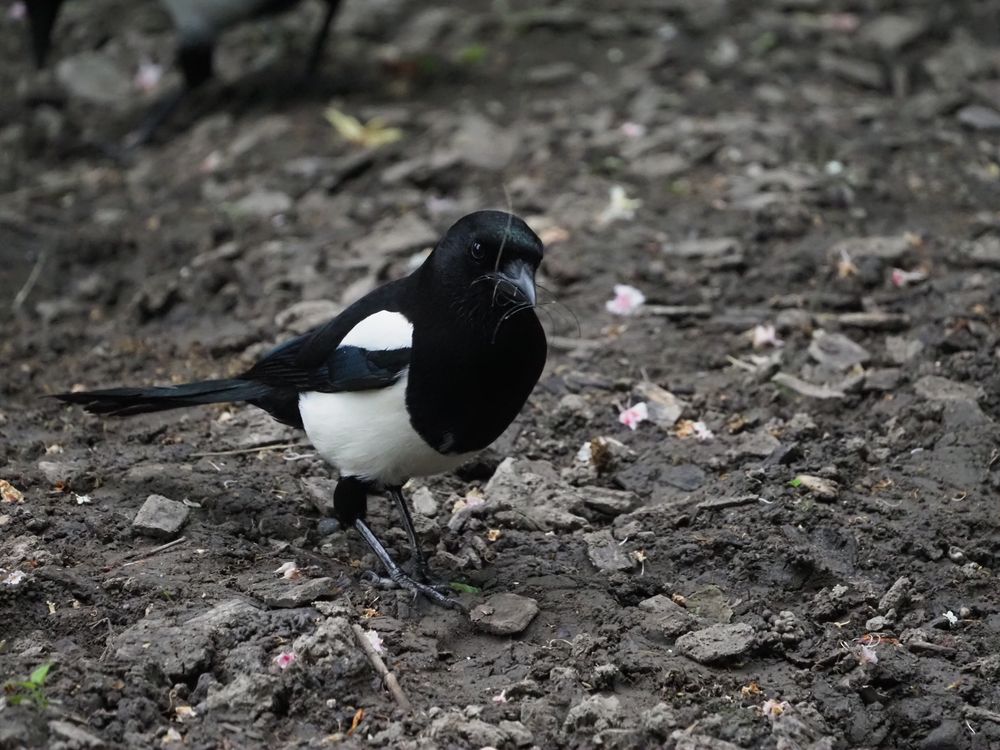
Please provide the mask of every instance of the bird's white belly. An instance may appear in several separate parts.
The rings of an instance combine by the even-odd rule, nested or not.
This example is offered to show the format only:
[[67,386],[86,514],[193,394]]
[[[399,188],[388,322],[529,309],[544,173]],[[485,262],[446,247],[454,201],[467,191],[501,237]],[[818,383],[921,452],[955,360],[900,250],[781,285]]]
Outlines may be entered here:
[[406,377],[405,373],[393,386],[375,390],[331,393],[307,392],[300,395],[299,408],[306,434],[313,445],[324,459],[338,468],[342,476],[354,476],[391,485],[401,484],[411,477],[432,475],[454,469],[473,454],[445,455],[428,445],[412,427],[405,405]]

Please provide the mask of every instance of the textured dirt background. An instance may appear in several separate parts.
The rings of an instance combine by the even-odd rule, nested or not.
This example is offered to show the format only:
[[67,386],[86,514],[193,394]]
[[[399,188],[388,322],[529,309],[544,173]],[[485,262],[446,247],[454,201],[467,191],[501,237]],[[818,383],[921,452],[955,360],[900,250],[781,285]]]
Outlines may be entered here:
[[[154,3],[67,3],[49,72],[31,71],[16,12],[0,20],[0,271],[2,339],[0,474],[24,499],[0,504],[0,680],[17,680],[48,661],[47,708],[7,704],[0,712],[0,747],[341,747],[1000,748],[1000,502],[998,336],[1000,257],[1000,2],[696,2],[484,3],[468,8],[390,0],[345,3],[319,82],[290,86],[320,8],[308,4],[283,19],[230,33],[220,48],[220,78],[151,145],[121,163],[107,154],[147,106],[131,81],[141,61],[169,62],[173,35]],[[510,591],[537,600],[540,613],[520,635],[500,637],[477,632],[464,618],[359,581],[374,561],[357,539],[320,520],[332,475],[299,437],[249,409],[220,407],[106,422],[39,397],[71,387],[178,381],[236,373],[269,345],[322,319],[381,280],[396,277],[462,213],[511,206],[550,241],[544,272],[551,353],[546,373],[524,414],[493,450],[458,473],[417,484],[419,528],[440,575],[482,590],[467,602]],[[138,559],[161,542],[133,531],[135,512],[152,493],[190,504],[182,545]],[[343,141],[321,115],[327,104],[402,128],[401,141],[371,151]],[[375,630],[415,712],[400,713],[352,639],[351,623]],[[621,282],[642,290],[648,302],[632,317],[604,309]],[[372,500],[372,523],[403,556],[406,541],[386,503]],[[653,413],[633,431],[618,422],[619,411],[643,401]],[[783,346],[757,342],[749,332],[773,324]],[[580,461],[580,447],[603,436],[596,460]],[[301,570],[295,581],[274,573],[289,560]],[[689,434],[698,421],[714,434],[708,441]],[[608,197],[616,186],[641,205]]]

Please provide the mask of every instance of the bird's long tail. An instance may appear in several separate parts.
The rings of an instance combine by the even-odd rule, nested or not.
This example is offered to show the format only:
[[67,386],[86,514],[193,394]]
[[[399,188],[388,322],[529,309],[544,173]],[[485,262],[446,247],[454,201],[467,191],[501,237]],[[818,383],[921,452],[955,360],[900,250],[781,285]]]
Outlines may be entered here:
[[114,416],[126,416],[205,404],[250,401],[268,396],[272,389],[263,383],[239,379],[222,379],[196,382],[173,386],[138,388],[130,387],[57,394],[53,397],[69,403],[80,404],[89,412]]

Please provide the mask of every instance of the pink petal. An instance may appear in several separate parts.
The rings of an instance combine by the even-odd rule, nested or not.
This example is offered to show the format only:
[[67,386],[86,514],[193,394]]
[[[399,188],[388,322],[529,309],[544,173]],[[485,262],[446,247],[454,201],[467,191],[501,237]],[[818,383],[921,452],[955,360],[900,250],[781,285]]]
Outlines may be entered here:
[[640,402],[623,411],[619,415],[619,422],[634,431],[640,423],[647,420],[649,417],[647,404],[644,402]]

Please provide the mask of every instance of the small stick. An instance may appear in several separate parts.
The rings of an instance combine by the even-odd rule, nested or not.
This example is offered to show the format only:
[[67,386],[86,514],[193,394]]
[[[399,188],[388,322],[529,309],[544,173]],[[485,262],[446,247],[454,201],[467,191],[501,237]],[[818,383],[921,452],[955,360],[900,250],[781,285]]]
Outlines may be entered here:
[[194,453],[190,454],[190,457],[194,458],[220,456],[237,455],[246,454],[271,450],[281,450],[285,449],[307,447],[307,444],[301,443],[290,443],[288,444],[277,444],[219,451],[213,451]]
[[39,255],[24,284],[16,295],[11,305],[12,311],[16,313],[26,300],[37,282],[48,256],[48,250],[44,250]]
[[137,564],[150,557],[187,541],[186,537],[182,536],[172,541],[140,554],[137,558],[129,562],[123,564],[122,567],[125,567]]
[[377,654],[373,646],[361,627],[355,622],[352,627],[357,641],[362,648],[376,672],[382,679],[384,684],[400,707],[405,711],[411,711],[411,705],[394,674],[389,671],[381,657]]

